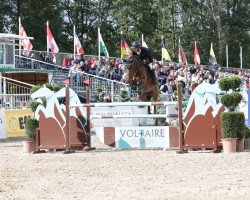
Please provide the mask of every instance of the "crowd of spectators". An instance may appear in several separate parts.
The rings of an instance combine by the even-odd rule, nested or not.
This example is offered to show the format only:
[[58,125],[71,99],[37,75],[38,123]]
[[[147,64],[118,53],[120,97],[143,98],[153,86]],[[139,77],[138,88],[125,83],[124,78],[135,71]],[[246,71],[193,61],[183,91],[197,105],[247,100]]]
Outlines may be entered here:
[[[250,72],[244,71],[240,69],[233,70],[224,68],[207,66],[199,65],[180,65],[176,63],[164,63],[154,60],[153,59],[152,68],[154,69],[155,73],[157,79],[161,94],[173,95],[175,90],[177,90],[177,85],[178,81],[181,81],[185,88],[185,94],[190,95],[195,87],[199,84],[205,81],[206,83],[213,84],[221,78],[234,74],[241,77],[244,83],[249,83],[250,77]],[[68,68],[70,72],[75,73],[77,77],[78,72],[85,72],[94,75],[103,77],[109,79],[120,81],[126,83],[127,79],[126,73],[125,66],[122,59],[107,59],[103,57],[98,61],[98,58],[82,57],[77,57],[74,59],[73,57],[69,57],[63,61],[62,67]],[[79,76],[77,79],[79,80]]]
[[[214,67],[202,65],[180,65],[177,63],[172,62],[168,63],[164,63],[154,60],[151,66],[154,69],[161,93],[164,94],[172,95],[176,89],[178,81],[181,81],[185,88],[186,95],[190,95],[194,87],[204,81],[210,84],[214,84],[220,78],[234,74],[241,77],[244,83],[250,83],[250,72],[247,70],[227,68]],[[123,82],[127,83],[127,77],[125,67],[121,58],[109,58],[101,57],[99,60],[99,57],[81,56],[68,55],[64,57],[61,66],[61,68],[70,72],[68,73],[73,73],[77,81],[81,80],[80,79],[80,73],[77,72],[83,72],[102,77],[109,79]],[[53,64],[55,62],[55,58],[53,55],[52,57],[47,54],[39,53],[39,59],[44,62]],[[34,54],[30,54],[29,57],[34,59]]]
[[16,56],[15,60],[15,64],[16,68],[35,69],[43,69],[52,70],[56,70],[60,68],[56,64],[56,56],[44,53],[44,52],[39,53],[39,56],[37,57],[36,58],[34,53],[30,53],[28,54],[24,52],[20,55],[22,56]]

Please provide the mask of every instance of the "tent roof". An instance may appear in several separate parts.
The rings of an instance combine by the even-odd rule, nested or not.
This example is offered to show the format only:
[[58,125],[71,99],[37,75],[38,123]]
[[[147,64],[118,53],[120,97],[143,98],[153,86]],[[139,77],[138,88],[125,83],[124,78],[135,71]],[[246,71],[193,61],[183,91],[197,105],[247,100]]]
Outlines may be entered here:
[[35,39],[32,37],[26,37],[14,34],[12,34],[0,33],[0,42],[14,42],[15,40],[28,39]]

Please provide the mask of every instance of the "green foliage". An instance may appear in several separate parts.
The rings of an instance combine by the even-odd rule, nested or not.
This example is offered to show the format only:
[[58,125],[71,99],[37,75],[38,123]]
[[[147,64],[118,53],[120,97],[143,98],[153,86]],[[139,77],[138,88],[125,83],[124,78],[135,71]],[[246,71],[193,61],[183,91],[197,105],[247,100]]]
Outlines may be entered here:
[[96,88],[96,92],[99,93],[101,93],[103,91],[102,88]]
[[219,81],[219,86],[222,91],[229,91],[229,89],[232,89],[234,91],[238,88],[239,88],[242,82],[240,78],[236,76],[233,76],[229,77],[221,78]]
[[245,127],[245,128],[244,131],[245,129],[244,134],[245,138],[250,138],[250,128],[246,126]]
[[223,91],[229,91],[229,90],[231,86],[230,81],[227,77],[225,78],[221,78],[219,81],[219,88]]
[[31,107],[32,112],[35,112],[36,110],[36,109],[40,103],[36,101],[30,101],[29,104],[30,109]]
[[126,102],[130,101],[130,98],[127,91],[125,90],[121,90],[120,97],[121,95],[121,100],[122,102]]
[[95,101],[98,102],[104,102],[105,93],[104,93],[102,88],[96,88],[97,95],[96,93],[95,97]]
[[32,93],[33,93],[40,89],[42,86],[40,85],[34,85],[33,87],[32,85],[31,92]]
[[45,83],[41,86],[44,87],[45,86],[47,88],[53,91],[53,86],[49,83]]
[[222,128],[222,134],[223,138],[234,138],[241,137],[244,132],[245,128],[245,118],[244,113],[240,112],[225,112],[221,114]]
[[229,44],[230,49],[228,58],[229,58],[230,67],[237,67],[240,65],[239,52],[239,46],[243,47],[243,66],[247,66],[250,61],[250,50],[249,46],[250,40],[249,29],[250,17],[249,1],[246,0],[238,1],[229,0],[225,1],[212,1],[206,0],[202,1],[184,0],[173,1],[165,0],[156,0],[152,1],[144,0],[137,1],[111,0],[94,1],[90,0],[79,1],[75,0],[67,1],[52,0],[34,1],[12,1],[2,0],[0,4],[0,32],[7,32],[18,33],[18,17],[21,16],[22,24],[28,35],[36,38],[32,42],[35,50],[46,50],[46,42],[44,42],[44,34],[46,21],[48,20],[52,32],[61,52],[73,52],[73,38],[67,37],[72,34],[72,27],[76,24],[76,31],[83,46],[86,54],[97,55],[98,51],[97,44],[97,27],[100,27],[102,36],[109,52],[110,56],[120,57],[120,31],[123,31],[125,39],[130,45],[132,41],[141,39],[141,34],[144,34],[144,38],[146,42],[152,50],[154,58],[161,60],[160,36],[164,36],[167,42],[166,46],[174,62],[178,62],[178,39],[180,38],[188,60],[193,60],[193,49],[192,44],[196,41],[201,57],[202,63],[208,64],[210,44],[212,41],[214,50],[218,63],[225,67],[226,63],[225,50],[225,45]]
[[221,97],[221,102],[225,107],[229,109],[229,111],[234,111],[237,106],[238,106],[242,99],[243,98],[241,94],[237,92],[234,92],[230,94],[227,93],[225,94]]
[[38,120],[37,120],[33,118],[28,118],[26,121],[25,128],[25,132],[28,140],[33,141],[37,140],[36,139],[36,129],[39,125],[39,124]]
[[52,91],[55,91],[56,92],[60,90],[60,87],[57,85],[52,85]]
[[231,76],[230,78],[229,76],[230,87],[234,92],[236,89],[240,87],[241,83],[242,82],[240,78],[236,76]]

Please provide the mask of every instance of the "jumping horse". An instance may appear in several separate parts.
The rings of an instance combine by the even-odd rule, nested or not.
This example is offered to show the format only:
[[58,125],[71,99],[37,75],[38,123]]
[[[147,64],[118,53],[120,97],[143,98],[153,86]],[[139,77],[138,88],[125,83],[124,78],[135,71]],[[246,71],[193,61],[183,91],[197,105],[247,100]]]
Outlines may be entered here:
[[[128,78],[128,83],[132,89],[136,90],[137,93],[140,100],[144,102],[151,101],[158,101],[160,92],[158,87],[159,86],[154,83],[150,77],[146,67],[139,59],[137,56],[131,56],[130,58],[126,60],[126,71]],[[150,111],[150,105],[148,108],[148,113],[152,113]],[[154,105],[154,113],[156,113],[156,108]]]
[[128,78],[128,83],[132,89],[135,89],[138,95],[139,99],[140,100],[144,102],[149,101],[158,101],[160,92],[158,86],[151,79],[148,73],[145,65],[139,60],[137,56],[131,56],[126,62],[126,71]]

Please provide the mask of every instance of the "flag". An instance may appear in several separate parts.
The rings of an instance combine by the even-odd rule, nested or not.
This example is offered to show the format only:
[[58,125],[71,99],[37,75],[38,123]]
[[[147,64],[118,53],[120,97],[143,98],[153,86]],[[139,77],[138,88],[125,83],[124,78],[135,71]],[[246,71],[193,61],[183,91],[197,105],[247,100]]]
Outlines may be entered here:
[[[21,39],[20,41],[20,45],[22,45],[24,50],[29,51],[31,51],[33,47],[29,39],[28,38],[26,39]],[[21,24],[20,22],[19,27],[19,35],[24,37],[28,37],[22,25]]]
[[56,43],[49,27],[47,23],[47,48],[51,49],[52,54],[53,53],[55,53],[59,52],[59,49]]
[[74,43],[75,47],[74,45],[75,51],[77,54],[84,54],[84,51],[81,44],[79,39],[74,29]]
[[179,56],[179,64],[187,65],[187,61],[186,56],[182,47],[180,44],[180,40],[179,43],[179,48],[178,52]]
[[109,57],[109,54],[102,38],[102,37],[100,33],[100,29],[98,27],[98,37],[99,51],[99,55],[100,57],[102,53],[103,54],[107,57]]
[[148,47],[145,41],[144,40],[143,33],[142,35],[142,47],[144,47],[148,48]]
[[126,54],[131,52],[128,44],[124,39],[122,31],[121,33],[121,58],[126,57]]
[[162,38],[161,44],[162,56],[162,61],[167,60],[167,61],[171,61],[171,59],[170,55],[165,47],[165,41],[163,37]]
[[209,63],[212,67],[213,66],[217,65],[217,63],[215,55],[213,50],[213,46],[211,42],[210,54],[209,59]]
[[196,45],[196,41],[195,43],[194,56],[194,63],[198,64],[199,66],[200,64],[201,63],[198,49]]

